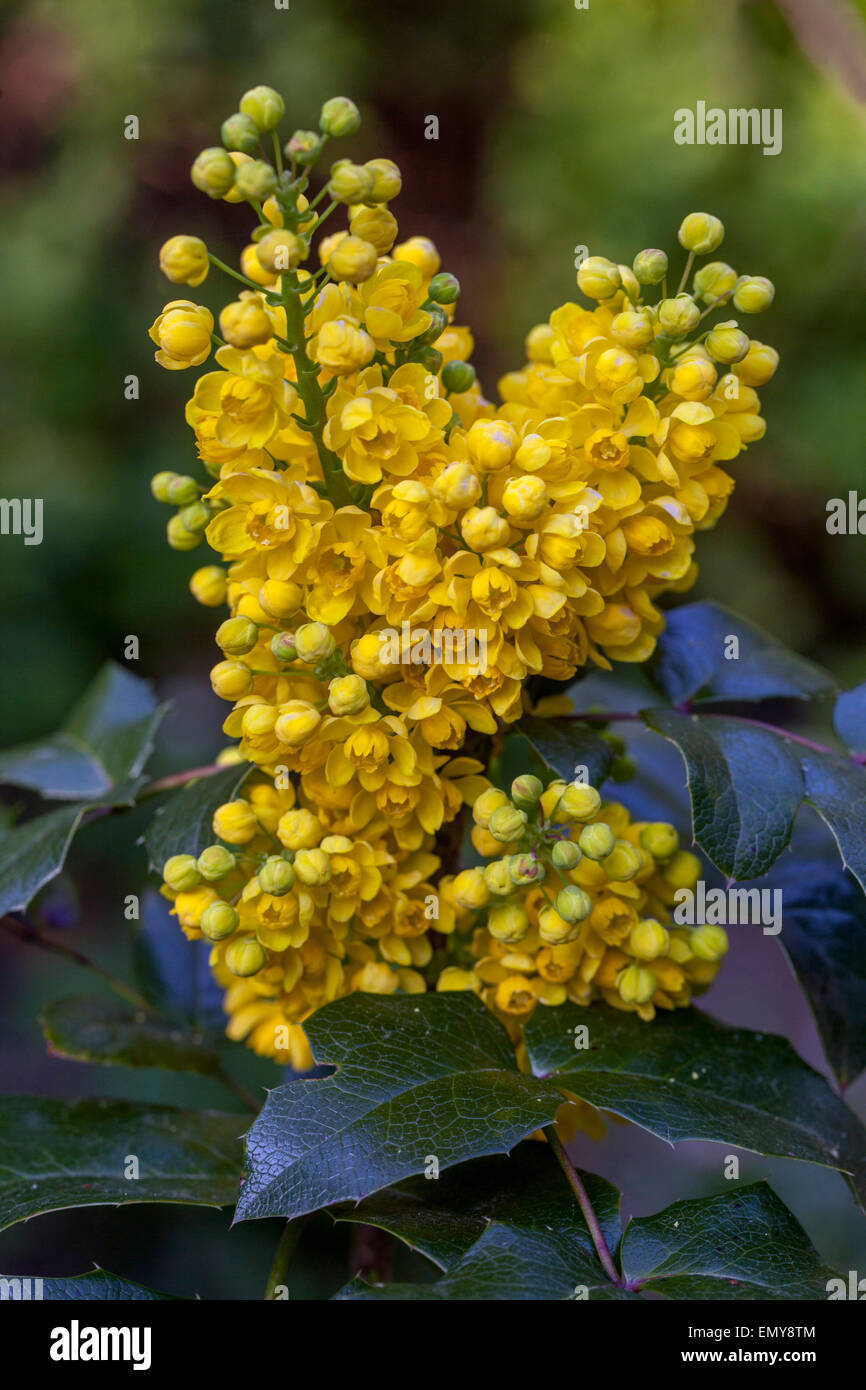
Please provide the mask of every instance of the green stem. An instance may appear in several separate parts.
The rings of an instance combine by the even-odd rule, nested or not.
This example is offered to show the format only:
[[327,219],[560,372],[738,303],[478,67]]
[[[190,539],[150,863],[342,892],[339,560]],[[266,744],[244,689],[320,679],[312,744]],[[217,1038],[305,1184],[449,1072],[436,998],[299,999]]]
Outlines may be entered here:
[[688,256],[683,274],[677,291],[677,295],[683,292],[695,260],[695,253],[691,250]]
[[213,265],[244,285],[258,293],[262,293],[263,287],[237,272],[209,252],[208,259]]
[[269,1274],[264,1295],[265,1300],[274,1300],[277,1287],[286,1285],[286,1277],[290,1263],[306,1218],[302,1217],[287,1222],[280,1239]]
[[577,1200],[589,1230],[599,1260],[610,1282],[618,1287],[624,1287],[624,1281],[615,1266],[596,1215],[585,1188],[564,1147],[556,1132],[555,1125],[548,1125],[544,1130],[553,1151]]
[[0,926],[23,941],[37,946],[46,951],[64,956],[78,965],[95,973],[116,993],[137,1008],[152,1013],[154,1008],[144,997],[118,977],[81,952],[63,943],[52,940],[32,924],[24,922],[20,923],[5,915],[0,920]]
[[283,170],[283,165],[279,139],[275,129],[272,133],[272,137],[275,163],[278,175],[282,176]]
[[325,444],[323,436],[327,416],[324,396],[318,381],[318,366],[308,357],[304,333],[304,314],[297,273],[284,273],[281,278],[281,290],[287,325],[286,338],[296,368],[298,393],[304,405],[307,430],[315,441],[329,498],[336,508],[352,505],[352,499],[340,459]]

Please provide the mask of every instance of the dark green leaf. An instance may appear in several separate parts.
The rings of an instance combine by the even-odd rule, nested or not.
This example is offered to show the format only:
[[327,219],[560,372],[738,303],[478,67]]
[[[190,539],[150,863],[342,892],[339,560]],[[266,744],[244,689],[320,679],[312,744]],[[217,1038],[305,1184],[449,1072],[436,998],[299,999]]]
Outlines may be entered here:
[[[517,726],[518,732],[525,737],[551,773],[566,780],[586,780],[594,786],[600,786],[608,775],[612,755],[608,744],[598,735],[576,720],[540,718],[536,716],[524,716]],[[585,775],[576,770],[586,768]]]
[[837,699],[834,710],[834,722],[837,732],[848,747],[854,752],[866,752],[866,682],[850,690],[842,693]]
[[851,1084],[866,1066],[866,1031],[862,1025],[866,1012],[866,899],[855,881],[839,869],[834,875],[812,861],[795,882],[781,881],[784,909],[784,930],[780,938],[810,1004],[828,1059],[841,1086]]
[[762,1182],[735,1188],[721,1195],[677,1202],[656,1215],[633,1219],[627,1227],[621,1251],[622,1269],[629,1283],[673,1299],[696,1300],[822,1300],[827,1298],[827,1282],[835,1272],[825,1265],[797,1221],[768,1185]]
[[219,1068],[217,1053],[206,1045],[200,1034],[184,1032],[171,1023],[121,1000],[94,996],[73,996],[56,1001],[48,1006],[40,1020],[49,1051],[74,1060],[132,1067],[152,1067],[211,1075]]
[[141,899],[141,919],[134,941],[135,976],[140,992],[163,1012],[184,1019],[197,1028],[222,1031],[225,1021],[222,1005],[223,991],[215,980],[209,965],[210,942],[189,940],[179,928],[176,917],[171,915],[169,902],[157,891],[148,888]]
[[[785,1038],[720,1024],[693,1007],[658,1017],[649,1025],[634,1016],[594,1004],[591,1010],[565,1005],[536,1011],[526,1028],[526,1044],[534,1075],[556,1083],[594,1106],[619,1114],[671,1143],[694,1138],[727,1143],[750,1151],[805,1160],[844,1171],[862,1205],[866,1196],[866,1135],[856,1118],[821,1076],[801,1061]],[[589,1048],[575,1050],[573,1029],[580,1023],[589,1028]]]
[[152,748],[154,735],[165,710],[157,704],[148,683],[112,662],[106,664],[57,734],[0,753],[0,781],[38,791],[45,797],[66,800],[130,800],[132,784],[142,770]]
[[79,804],[58,808],[7,831],[0,842],[0,914],[24,910],[42,886],[58,874],[62,868],[72,839],[86,810],[86,805]]
[[[0,1230],[35,1215],[66,1208],[108,1204],[171,1203],[216,1206],[230,1205],[236,1198],[241,1153],[238,1139],[243,1123],[238,1116],[109,1099],[63,1101],[38,1097],[0,1096]],[[138,1159],[139,1179],[125,1178],[131,1155]]]
[[373,996],[356,994],[317,1011],[304,1025],[316,1063],[335,1065],[335,1074],[315,1079],[292,1081],[270,1092],[264,1108],[247,1136],[247,1166],[237,1213],[239,1219],[273,1216],[293,1217],[342,1200],[357,1200],[412,1174],[423,1172],[429,1154],[437,1157],[440,1169],[480,1156],[507,1152],[524,1137],[553,1119],[563,1100],[556,1087],[519,1073],[509,1035],[472,994],[442,993],[423,996]]
[[[552,1232],[562,1236],[564,1250],[574,1247],[569,1256],[573,1263],[565,1293],[551,1296],[568,1296],[578,1279],[578,1264],[586,1279],[595,1284],[603,1277],[592,1242],[574,1197],[548,1145],[531,1142],[520,1144],[511,1155],[474,1160],[448,1171],[437,1178],[414,1177],[363,1200],[358,1205],[341,1207],[332,1213],[337,1220],[363,1223],[385,1229],[447,1271],[455,1267],[492,1222],[546,1234]],[[620,1193],[601,1177],[583,1173],[582,1178],[610,1249],[615,1251],[623,1234],[619,1214]]]
[[866,770],[854,764],[842,755],[804,750],[802,757],[806,799],[822,817],[835,838],[844,866],[852,871],[866,892]]
[[41,1280],[41,1298],[46,1301],[175,1301],[177,1296],[156,1291],[97,1267],[81,1275],[65,1277],[48,1277]]
[[[676,608],[666,615],[666,625],[648,667],[652,680],[674,705],[693,699],[725,701],[758,701],[771,698],[810,698],[835,692],[836,686],[832,677],[818,666],[784,647],[759,627],[715,602],[703,601]],[[738,657],[726,657],[726,651],[736,650],[731,638],[738,641]]]
[[215,840],[212,823],[214,813],[219,806],[235,797],[251,769],[250,763],[230,764],[215,774],[198,779],[171,793],[165,805],[157,811],[144,837],[151,866],[159,872],[168,858],[179,853],[187,853],[197,856]]
[[790,745],[777,735],[724,716],[686,715],[665,709],[643,711],[645,722],[677,746],[685,761],[692,804],[694,839],[721,871],[737,879],[751,879],[764,873],[787,845],[804,791],[800,762]]

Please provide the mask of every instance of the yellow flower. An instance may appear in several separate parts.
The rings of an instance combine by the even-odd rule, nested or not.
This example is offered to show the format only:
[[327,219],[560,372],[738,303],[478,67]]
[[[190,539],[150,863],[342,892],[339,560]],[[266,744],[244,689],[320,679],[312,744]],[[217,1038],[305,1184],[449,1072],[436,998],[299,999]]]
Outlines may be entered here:
[[426,293],[423,271],[409,260],[399,259],[382,265],[363,285],[360,292],[364,308],[364,326],[378,348],[386,348],[392,343],[405,343],[425,332],[431,323],[430,314],[420,308]]
[[160,249],[159,258],[160,268],[165,276],[173,283],[183,283],[196,287],[203,282],[208,273],[210,264],[206,245],[200,238],[186,235],[176,235],[165,242]]
[[230,447],[259,447],[267,443],[274,433],[285,425],[297,401],[297,391],[284,377],[284,363],[278,354],[264,360],[251,351],[243,352],[231,346],[216,350],[216,359],[224,370],[206,374],[197,381],[193,398],[187,408],[187,421],[194,426],[205,416],[215,416],[215,435],[219,442]]
[[213,326],[213,316],[207,308],[186,300],[175,300],[166,305],[149,330],[149,337],[159,346],[155,356],[157,363],[170,370],[178,370],[202,364],[210,354]]

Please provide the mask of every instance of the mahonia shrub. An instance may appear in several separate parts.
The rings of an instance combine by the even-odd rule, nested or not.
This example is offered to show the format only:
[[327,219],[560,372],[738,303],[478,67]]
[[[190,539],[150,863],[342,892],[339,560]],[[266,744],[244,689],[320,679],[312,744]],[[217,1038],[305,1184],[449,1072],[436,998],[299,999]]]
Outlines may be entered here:
[[[197,859],[181,851],[164,865],[164,887],[185,933],[212,941],[211,966],[225,990],[230,1036],[303,1069],[312,1061],[301,1024],[320,1005],[355,990],[383,994],[471,988],[513,1025],[542,1005],[599,998],[648,1020],[709,984],[728,943],[720,928],[667,931],[670,884],[694,885],[700,868],[669,826],[633,825],[620,805],[603,806],[593,786],[555,781],[510,799],[485,776],[492,742],[529,707],[532,680],[567,682],[590,667],[647,660],[665,623],[656,599],[695,581],[695,534],[721,517],[734,483],[724,466],[765,433],[757,390],[776,370],[777,354],[723,314],[755,314],[773,302],[772,283],[713,259],[725,232],[717,217],[693,212],[678,230],[688,258],[677,293],[668,293],[668,256],[658,249],[639,251],[631,268],[594,255],[580,263],[576,284],[594,307],[565,303],[527,334],[527,362],[501,380],[499,406],[486,399],[470,363],[472,332],[458,321],[459,284],[426,236],[398,241],[399,170],[389,159],[336,160],[313,195],[314,170],[328,140],[356,131],[360,114],[348,98],[325,103],[318,133],[297,130],[272,163],[258,156],[259,135],[274,130],[284,103],[271,89],[255,89],[222,128],[223,146],[202,151],[191,170],[197,188],[256,217],[233,270],[190,234],[170,237],[159,257],[170,281],[196,289],[215,265],[244,286],[218,315],[188,299],[168,302],[150,329],[159,364],[173,372],[216,362],[198,378],[185,412],[209,483],[165,471],[152,479],[155,497],[178,508],[167,523],[169,545],[190,551],[205,540],[225,564],[198,568],[189,587],[201,602],[231,613],[217,628],[213,690],[232,705],[223,729],[235,742],[222,757],[252,762],[260,774],[244,796],[216,811],[213,844]],[[508,855],[453,875],[436,843],[471,806],[478,853]]]
[[[226,703],[225,745],[212,764],[149,780],[143,773],[162,711],[145,681],[109,662],[55,736],[0,754],[0,781],[62,803],[0,836],[0,922],[23,941],[64,952],[38,928],[42,888],[61,873],[70,840],[90,819],[164,796],[143,839],[162,886],[142,902],[133,985],[69,948],[114,994],[54,1001],[40,1019],[54,1056],[204,1075],[254,1112],[241,1173],[238,1114],[127,1102],[0,1098],[0,1218],[7,1223],[66,1206],[143,1200],[236,1205],[236,1219],[285,1218],[265,1298],[288,1297],[287,1269],[303,1218],[320,1210],[365,1227],[341,1298],[818,1298],[850,1296],[769,1186],[736,1184],[617,1229],[617,1193],[603,1178],[577,1172],[565,1145],[578,1128],[597,1140],[609,1115],[673,1143],[691,1138],[776,1156],[837,1168],[863,1206],[866,1137],[839,1094],[781,1038],[719,1023],[692,1002],[712,985],[729,947],[729,926],[781,931],[782,913],[763,888],[731,889],[735,879],[760,883],[790,842],[804,801],[830,828],[848,874],[797,824],[796,851],[777,872],[785,887],[785,950],[809,1000],[839,1091],[866,1066],[862,1003],[866,819],[866,686],[840,693],[834,678],[723,606],[675,602],[696,580],[696,538],[726,511],[740,454],[765,433],[758,392],[775,374],[778,354],[741,325],[773,302],[772,282],[719,261],[723,223],[698,211],[681,220],[675,269],[662,249],[640,249],[629,266],[594,254],[576,269],[579,294],[527,333],[525,357],[487,396],[471,364],[473,337],[458,315],[460,287],[429,238],[396,222],[401,173],[388,158],[332,160],[332,142],[357,133],[360,113],[347,97],[326,101],[316,130],[281,131],[283,97],[266,86],[251,88],[191,169],[198,190],[238,208],[238,244],[219,258],[193,233],[171,236],[158,256],[166,278],[191,294],[219,273],[230,296],[216,316],[195,297],[169,300],[150,327],[157,364],[176,374],[198,369],[184,410],[197,471],[157,473],[151,491],[172,509],[166,532],[172,549],[213,551],[188,581],[193,597],[216,613],[212,691]],[[748,714],[766,700],[809,702],[813,722],[833,696],[831,745]],[[50,1298],[163,1297],[101,1270],[46,1282]],[[390,1286],[383,1229],[440,1267],[439,1282]],[[689,788],[653,759],[654,734],[678,748]],[[262,1099],[231,1068],[273,1081],[277,1062],[287,1073]],[[38,1160],[24,1181],[20,1156],[37,1133]],[[621,687],[644,694],[622,711],[606,695]]]

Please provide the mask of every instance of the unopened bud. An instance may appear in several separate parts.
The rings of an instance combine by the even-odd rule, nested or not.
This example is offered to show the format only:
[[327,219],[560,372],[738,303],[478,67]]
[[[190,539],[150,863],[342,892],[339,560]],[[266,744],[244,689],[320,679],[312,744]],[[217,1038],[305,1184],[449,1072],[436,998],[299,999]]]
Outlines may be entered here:
[[568,840],[560,840],[552,847],[551,857],[554,867],[562,871],[568,871],[576,867],[583,857],[579,844]]
[[638,922],[631,932],[629,938],[629,947],[633,954],[643,960],[652,960],[658,957],[667,955],[670,947],[670,936],[665,927],[655,919],[645,918]]
[[617,989],[622,1000],[627,1004],[642,1005],[647,1003],[652,999],[657,987],[656,978],[652,971],[642,966],[632,965],[624,969],[617,977]]
[[685,249],[699,255],[708,254],[717,249],[724,237],[724,226],[720,219],[710,214],[695,212],[685,217],[678,231],[678,240]]
[[488,828],[492,836],[503,844],[519,839],[527,824],[527,814],[510,803],[496,810],[491,817]]
[[597,861],[605,859],[613,850],[616,842],[616,838],[610,826],[603,822],[588,825],[581,831],[578,842],[580,849],[587,858]]
[[580,887],[573,885],[568,885],[557,893],[555,900],[555,907],[560,916],[567,922],[572,923],[582,922],[591,912],[593,905],[591,897]]
[[213,199],[222,198],[234,185],[236,170],[235,165],[226,150],[221,147],[211,147],[202,151],[195,160],[191,170],[191,178],[194,185]]
[[224,963],[231,973],[239,977],[247,977],[257,974],[267,963],[267,952],[253,936],[246,936],[230,942],[225,952]]
[[237,656],[244,655],[255,647],[258,640],[258,628],[251,620],[239,616],[225,620],[216,631],[215,638],[218,646],[227,654],[231,656]]
[[522,810],[529,811],[533,810],[537,804],[543,792],[543,785],[539,778],[530,774],[517,777],[511,784],[510,794],[513,804]]
[[727,934],[722,927],[711,925],[702,925],[695,928],[691,933],[689,939],[689,945],[694,956],[703,961],[714,962],[722,958],[728,950],[729,944]]
[[197,860],[197,867],[203,878],[209,882],[217,881],[224,877],[234,869],[236,862],[234,854],[223,845],[211,845],[202,851]]
[[320,129],[323,133],[333,137],[342,137],[354,133],[360,127],[361,121],[360,114],[354,102],[345,97],[335,97],[325,102],[320,113]]
[[188,854],[174,855],[167,860],[163,867],[163,878],[167,886],[176,892],[187,892],[194,888],[201,880],[201,874],[194,857]]
[[280,856],[270,856],[258,871],[257,877],[260,888],[264,893],[278,897],[283,896],[291,890],[295,881],[295,872],[292,864]]
[[215,942],[223,940],[233,934],[239,923],[239,916],[235,908],[227,902],[220,901],[211,904],[204,910],[200,922],[200,928],[204,936],[208,939]]
[[633,271],[640,284],[651,285],[659,284],[666,276],[668,269],[668,258],[665,252],[656,248],[648,248],[636,254],[633,263]]
[[285,111],[284,99],[271,86],[259,85],[247,91],[241,99],[239,106],[240,112],[252,119],[258,131],[270,131],[278,125]]

